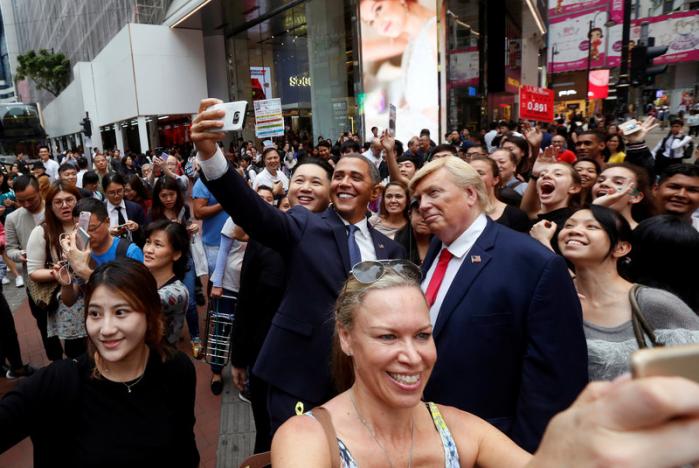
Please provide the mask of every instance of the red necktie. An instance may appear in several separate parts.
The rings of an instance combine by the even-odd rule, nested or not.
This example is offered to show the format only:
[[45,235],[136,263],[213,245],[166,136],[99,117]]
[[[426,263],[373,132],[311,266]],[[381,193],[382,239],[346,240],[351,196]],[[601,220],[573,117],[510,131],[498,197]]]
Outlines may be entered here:
[[447,248],[443,248],[440,254],[438,262],[425,293],[427,301],[430,307],[434,304],[440,287],[445,275],[449,262],[453,256],[448,250]]

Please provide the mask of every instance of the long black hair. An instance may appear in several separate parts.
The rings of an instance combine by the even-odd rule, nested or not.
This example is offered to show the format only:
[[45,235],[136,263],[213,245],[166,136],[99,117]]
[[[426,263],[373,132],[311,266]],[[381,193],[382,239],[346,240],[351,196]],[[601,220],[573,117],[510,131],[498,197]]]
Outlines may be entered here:
[[159,220],[165,218],[165,208],[160,199],[160,192],[163,190],[171,190],[176,192],[177,196],[174,210],[177,214],[181,210],[185,203],[183,195],[179,186],[174,178],[167,176],[162,176],[158,178],[153,190],[151,211],[150,212],[150,220]]
[[696,312],[699,311],[699,289],[696,283],[696,278],[680,266],[693,259],[699,258],[699,232],[690,224],[673,215],[659,215],[647,219],[641,222],[633,232],[633,249],[630,256],[631,260],[630,276],[633,281],[649,286],[667,290],[678,296]]
[[148,239],[154,232],[163,231],[166,235],[173,251],[181,253],[180,258],[173,263],[173,271],[175,275],[179,280],[183,280],[185,274],[188,269],[188,265],[190,253],[190,246],[189,237],[186,228],[180,223],[164,219],[150,223],[147,227],[145,233],[145,238]]

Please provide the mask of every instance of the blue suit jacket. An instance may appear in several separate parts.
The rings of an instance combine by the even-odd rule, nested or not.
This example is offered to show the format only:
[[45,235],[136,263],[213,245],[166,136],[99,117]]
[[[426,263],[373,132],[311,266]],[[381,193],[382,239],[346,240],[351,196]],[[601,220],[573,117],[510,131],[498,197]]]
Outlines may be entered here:
[[[330,369],[331,344],[334,331],[333,306],[350,270],[346,227],[332,207],[317,215],[301,206],[294,207],[285,214],[263,201],[234,170],[230,169],[219,179],[204,182],[236,224],[242,227],[250,237],[283,253],[287,267],[286,290],[254,367],[254,373],[272,385],[303,400],[320,404],[335,394]],[[404,248],[377,231],[370,229],[377,259],[405,258]]]
[[[551,417],[569,406],[588,382],[586,341],[583,332],[581,306],[564,260],[528,236],[511,230],[488,219],[486,228],[467,255],[451,285],[441,306],[433,331],[438,358],[425,392],[425,399],[459,408],[480,416],[496,426],[526,450],[534,452]],[[423,264],[425,274],[441,249],[441,242],[434,239]]]

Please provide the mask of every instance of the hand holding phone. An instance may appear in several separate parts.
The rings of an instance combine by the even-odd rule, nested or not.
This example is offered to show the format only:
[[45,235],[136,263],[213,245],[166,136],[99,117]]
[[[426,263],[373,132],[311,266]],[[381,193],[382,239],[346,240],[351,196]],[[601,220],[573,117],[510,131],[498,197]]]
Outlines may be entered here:
[[247,101],[237,101],[235,102],[220,103],[209,107],[208,111],[219,110],[225,111],[225,115],[223,118],[224,125],[216,129],[211,129],[211,131],[226,132],[239,131],[243,129],[246,115]]
[[632,374],[634,378],[650,377],[655,376],[674,376],[683,377],[692,381],[699,383],[699,344],[690,344],[688,345],[681,345],[644,349],[634,352],[631,357],[631,364]]

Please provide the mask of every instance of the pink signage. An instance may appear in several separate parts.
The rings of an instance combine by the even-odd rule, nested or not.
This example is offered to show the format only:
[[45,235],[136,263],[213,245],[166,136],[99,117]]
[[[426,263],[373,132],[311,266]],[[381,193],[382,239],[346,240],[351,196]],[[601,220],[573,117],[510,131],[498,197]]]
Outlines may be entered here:
[[607,7],[610,0],[549,0],[549,9],[548,13],[549,19],[557,17],[562,15],[567,16],[574,15],[586,10],[594,9],[600,7]]
[[631,32],[631,40],[637,43],[641,33],[641,25],[644,21],[649,23],[649,37],[655,37],[655,46],[668,46],[667,53],[655,59],[654,63],[658,65],[699,60],[699,16],[694,10],[655,17],[651,17],[633,21]]

